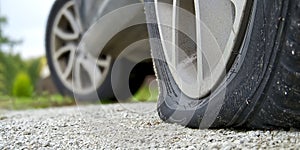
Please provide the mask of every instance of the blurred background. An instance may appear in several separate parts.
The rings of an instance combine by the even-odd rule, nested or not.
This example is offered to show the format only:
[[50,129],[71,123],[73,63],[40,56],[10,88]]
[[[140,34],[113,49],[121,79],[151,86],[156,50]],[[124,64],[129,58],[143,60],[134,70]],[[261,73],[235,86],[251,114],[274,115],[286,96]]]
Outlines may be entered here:
[[44,47],[44,39],[45,29],[47,18],[54,0],[28,0],[24,1],[16,0],[0,0],[0,6],[1,6],[0,10],[1,16],[6,18],[6,23],[2,22],[1,26],[3,33],[1,33],[12,40],[21,42],[23,43],[16,43],[12,46],[11,44],[2,46],[2,50],[7,52],[11,51],[15,54],[18,53],[24,59],[34,58],[38,57],[43,56],[45,52]]
[[0,0],[0,108],[9,109],[45,108],[50,106],[71,105],[75,103],[72,100],[61,96],[58,94],[52,82],[51,83],[50,73],[47,67],[47,61],[45,57],[45,53],[44,40],[45,30],[48,14],[54,1],[55,0],[31,0],[27,1],[13,0]]
[[[51,75],[47,66],[47,61],[45,57],[45,31],[47,19],[54,0],[0,0],[0,109],[17,109],[40,108],[71,105],[75,105],[74,99],[60,95],[57,91],[51,79]],[[144,101],[157,98],[149,92],[148,86],[144,86],[135,96],[136,101]],[[145,81],[146,85],[150,81]],[[109,100],[107,103],[111,103]]]

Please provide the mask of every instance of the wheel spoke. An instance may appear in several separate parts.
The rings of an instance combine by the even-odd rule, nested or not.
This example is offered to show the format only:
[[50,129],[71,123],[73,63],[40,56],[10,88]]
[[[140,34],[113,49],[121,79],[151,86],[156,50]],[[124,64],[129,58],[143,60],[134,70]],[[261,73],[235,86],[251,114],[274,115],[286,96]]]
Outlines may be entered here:
[[69,56],[69,60],[67,62],[67,66],[63,73],[63,78],[66,79],[68,78],[72,71],[72,69],[74,62],[75,53],[76,47],[69,47],[71,48]]
[[71,27],[73,32],[71,33],[62,29],[57,24],[57,26],[54,31],[57,36],[62,39],[67,41],[74,40],[78,39],[80,34],[82,30],[82,29],[79,17],[74,16],[66,7],[66,9],[62,11],[62,13],[61,17],[64,15]]
[[244,8],[246,4],[246,0],[231,0],[231,1],[233,4],[235,8],[234,7],[235,11],[235,17],[233,27],[233,32],[236,33],[237,33],[238,29],[239,29],[241,20],[243,16],[243,14]]
[[93,86],[97,85],[100,81],[102,77],[102,74],[100,70],[96,64],[96,62],[91,59],[89,58],[91,57],[85,57],[87,58],[82,58],[80,62],[82,67],[83,67],[84,70],[88,73],[88,77],[92,83]]
[[196,36],[197,58],[197,76],[198,88],[200,88],[201,83],[203,80],[204,79],[203,74],[203,61],[202,50],[201,28],[201,19],[200,14],[201,16],[200,9],[200,4],[199,0],[194,0],[195,9],[196,25]]
[[172,59],[171,57],[172,64],[174,68],[177,68],[177,52],[176,48],[177,42],[176,38],[177,40],[176,29],[177,31],[178,17],[177,13],[178,11],[178,2],[177,0],[173,0],[173,4],[172,21],[172,52],[171,50],[172,54]]
[[[230,49],[234,48],[232,46],[234,43],[234,41],[238,33],[238,31],[240,28],[241,23],[243,18],[243,16],[246,4],[246,0],[231,0],[231,1],[234,6],[235,16],[233,24],[232,31],[230,34],[230,36],[225,48],[226,49]],[[229,56],[231,52],[232,51],[224,51],[223,56]]]
[[73,33],[69,33],[64,31],[58,27],[54,29],[56,30],[54,31],[57,36],[62,39],[66,41],[74,40],[78,39],[79,36],[78,35]]
[[79,61],[76,61],[74,67],[73,82],[78,89],[82,89],[81,73],[81,68],[80,63]]
[[79,17],[74,16],[69,10],[65,10],[63,13],[65,17],[66,17],[70,24],[73,30],[75,35],[77,35],[77,37],[79,36],[80,32],[80,28],[78,20]]
[[112,57],[107,55],[105,59],[101,59],[97,60],[97,65],[101,67],[108,68],[110,65],[112,58]]
[[79,8],[77,6],[76,8],[74,3],[75,17],[75,19],[77,23],[76,26],[77,24],[79,34],[83,32],[83,24],[82,20],[80,16]]
[[60,48],[55,52],[54,56],[57,60],[59,58],[64,54],[68,52],[75,51],[76,47],[74,44],[69,44]]
[[[237,0],[215,1],[195,0],[187,1],[175,0],[171,1],[172,3],[164,3],[159,4],[158,0],[154,0],[156,9],[157,20],[160,37],[162,41],[162,46],[167,62],[169,65],[171,73],[179,87],[185,94],[194,98],[199,98],[208,94],[212,90],[217,87],[217,84],[225,77],[226,65],[229,61],[238,35],[243,18],[247,0]],[[173,42],[170,44],[165,44],[169,41]],[[191,90],[192,85],[195,90]],[[171,25],[172,29],[167,28]]]

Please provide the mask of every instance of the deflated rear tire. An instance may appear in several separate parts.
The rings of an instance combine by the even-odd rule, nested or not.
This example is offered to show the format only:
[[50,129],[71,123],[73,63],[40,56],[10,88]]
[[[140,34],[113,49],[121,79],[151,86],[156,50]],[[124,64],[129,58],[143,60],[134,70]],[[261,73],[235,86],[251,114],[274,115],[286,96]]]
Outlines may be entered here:
[[300,0],[252,0],[244,34],[239,34],[240,44],[235,44],[236,50],[232,52],[233,57],[232,61],[228,61],[226,65],[227,66],[226,73],[222,81],[205,96],[197,98],[193,98],[185,93],[174,79],[174,75],[171,71],[163,49],[162,38],[160,32],[156,7],[153,0],[146,0],[145,6],[148,24],[148,28],[151,40],[152,54],[157,77],[159,81],[160,92],[158,106],[158,111],[160,118],[168,122],[175,123],[194,128],[224,128],[228,127],[257,129],[292,128],[300,128]]

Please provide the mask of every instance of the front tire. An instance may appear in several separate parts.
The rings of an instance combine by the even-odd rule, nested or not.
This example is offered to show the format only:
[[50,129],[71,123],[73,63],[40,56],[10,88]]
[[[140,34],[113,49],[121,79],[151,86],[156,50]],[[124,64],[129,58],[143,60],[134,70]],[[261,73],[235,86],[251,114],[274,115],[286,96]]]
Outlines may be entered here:
[[[111,78],[112,67],[114,63],[114,58],[109,53],[100,55],[99,57],[95,57],[87,51],[78,49],[77,48],[85,32],[82,26],[81,18],[75,7],[75,2],[72,0],[56,0],[49,15],[46,30],[46,55],[52,78],[61,94],[72,97],[80,101],[92,101],[92,102],[100,100],[115,100],[116,98],[112,87]],[[137,78],[129,80],[130,93],[121,93],[118,100],[126,100],[136,92],[142,84],[145,76],[140,70],[134,69],[131,73],[130,77],[134,76],[138,76]],[[115,91],[120,91],[128,85],[128,79],[123,79],[124,70],[120,69],[115,72],[116,73],[114,80],[118,80]],[[134,63],[124,58],[121,63],[115,64],[115,67],[122,68],[126,68]]]

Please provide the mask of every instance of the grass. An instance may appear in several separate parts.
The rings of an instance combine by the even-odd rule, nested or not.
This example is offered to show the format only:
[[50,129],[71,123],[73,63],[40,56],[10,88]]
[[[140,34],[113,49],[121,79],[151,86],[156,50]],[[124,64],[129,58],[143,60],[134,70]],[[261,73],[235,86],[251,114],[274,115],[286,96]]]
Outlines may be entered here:
[[[68,97],[64,97],[60,95],[56,94],[57,95],[46,95],[42,96],[26,97],[14,97],[2,95],[0,95],[0,109],[16,110],[33,109],[38,109],[43,108],[54,107],[67,106],[76,105],[76,103],[74,99]],[[155,102],[157,99],[158,93],[158,89],[156,88],[149,88],[149,86],[142,86],[137,93],[133,96],[132,101],[135,102]],[[115,103],[115,101],[107,100],[101,100],[101,104],[108,104]]]
[[145,79],[143,84],[136,94],[133,97],[133,101],[139,102],[143,101],[142,102],[148,101],[147,102],[151,101],[153,102],[157,101],[158,95],[159,94],[158,85],[156,80],[154,76],[147,76]]
[[[14,110],[35,109],[45,108],[52,107],[56,107],[67,106],[76,105],[76,103],[74,99],[68,97],[64,97],[60,95],[56,94],[57,95],[46,95],[42,96],[26,97],[14,97],[2,95],[0,95],[0,109]],[[157,100],[158,91],[157,88],[155,89],[150,88],[146,86],[144,86],[139,89],[139,91],[133,96],[132,101],[135,102],[153,102]],[[109,100],[101,100],[101,103],[98,104],[110,104],[115,103],[115,101]]]
[[15,110],[28,109],[34,109],[52,107],[67,106],[71,105],[75,105],[75,101],[73,99],[59,95],[53,95],[41,96],[29,97],[25,97],[19,98],[15,97],[3,96],[4,95],[0,96],[0,108],[3,109]]
[[138,102],[156,102],[157,100],[158,95],[159,91],[158,93],[158,88],[152,88],[148,86],[145,86],[141,87],[137,93],[133,96],[133,101]]
[[[35,109],[53,107],[76,105],[76,103],[74,99],[68,97],[64,97],[58,94],[52,95],[45,93],[41,96],[25,97],[13,97],[2,95],[0,93],[0,109],[17,110],[31,109]],[[133,97],[131,100],[133,102],[153,102],[157,101],[158,93],[157,83],[153,82],[147,81],[149,82],[145,82],[135,95]],[[101,100],[100,104],[109,104],[116,103],[116,101],[108,100]],[[86,103],[89,104],[91,103]]]

